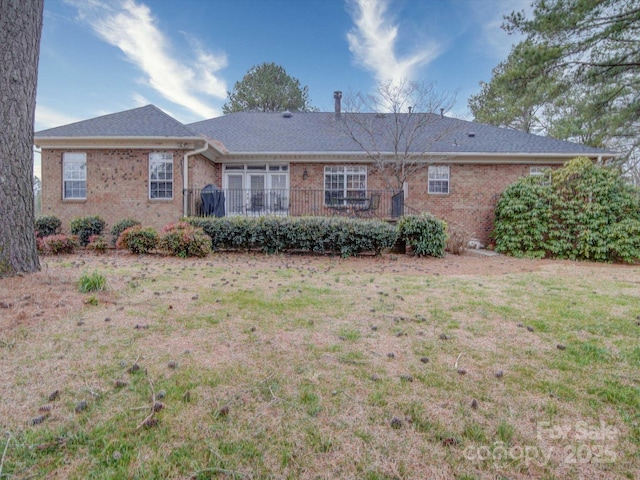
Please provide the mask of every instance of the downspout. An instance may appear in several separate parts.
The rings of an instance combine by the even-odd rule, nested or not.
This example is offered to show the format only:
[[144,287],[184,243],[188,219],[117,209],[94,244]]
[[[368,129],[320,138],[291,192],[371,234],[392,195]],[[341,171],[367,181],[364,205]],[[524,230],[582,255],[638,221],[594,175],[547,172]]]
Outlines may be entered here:
[[188,199],[187,192],[189,188],[188,174],[189,172],[188,161],[188,157],[202,153],[206,151],[209,147],[209,144],[206,140],[202,148],[191,151],[184,154],[183,159],[183,217],[187,216],[188,210]]

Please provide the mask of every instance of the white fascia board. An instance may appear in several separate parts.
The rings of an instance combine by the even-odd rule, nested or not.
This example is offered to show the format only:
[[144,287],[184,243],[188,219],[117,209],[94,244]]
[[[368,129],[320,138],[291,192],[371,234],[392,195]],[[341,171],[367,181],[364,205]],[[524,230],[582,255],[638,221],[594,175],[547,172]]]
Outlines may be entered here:
[[[617,158],[621,154],[613,153],[526,153],[518,152],[506,153],[444,152],[438,153],[434,152],[425,155],[424,162],[451,163],[484,163],[507,164],[519,163],[523,164],[536,163],[563,163],[570,159],[583,156],[595,159],[600,158]],[[252,160],[281,159],[291,159],[301,163],[308,163],[333,160],[340,161],[350,160],[356,162],[369,163],[374,160],[364,152],[255,152],[228,152],[224,162],[246,162]],[[383,152],[381,156],[390,157],[395,156],[392,152]]]
[[[123,136],[114,137],[110,136],[94,137],[36,137],[34,139],[34,143],[37,147],[44,148],[134,148],[138,146],[147,148],[150,145],[185,144],[191,145],[207,141],[201,137],[167,137],[161,136],[157,137]],[[182,148],[190,148],[186,146]]]

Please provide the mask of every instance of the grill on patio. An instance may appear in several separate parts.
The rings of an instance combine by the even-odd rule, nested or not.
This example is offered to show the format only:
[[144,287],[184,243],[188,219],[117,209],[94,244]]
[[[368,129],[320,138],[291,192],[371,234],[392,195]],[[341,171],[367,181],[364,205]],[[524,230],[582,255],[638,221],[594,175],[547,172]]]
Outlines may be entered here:
[[271,215],[292,216],[333,216],[337,215],[368,218],[394,219],[404,214],[404,196],[402,191],[396,192],[385,190],[372,190],[365,193],[361,192],[353,196],[345,196],[343,192],[318,189],[218,189],[209,185],[203,189],[189,189],[185,191],[189,216],[232,216],[236,215],[255,216]]

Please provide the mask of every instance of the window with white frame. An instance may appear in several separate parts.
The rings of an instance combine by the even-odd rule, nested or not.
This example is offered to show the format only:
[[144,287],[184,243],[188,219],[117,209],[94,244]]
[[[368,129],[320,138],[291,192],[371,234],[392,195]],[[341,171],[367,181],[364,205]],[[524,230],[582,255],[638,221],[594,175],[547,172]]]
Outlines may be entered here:
[[87,170],[86,165],[86,153],[63,153],[63,199],[86,199],[86,174]]
[[174,178],[173,165],[173,154],[169,153],[149,153],[149,199],[173,199],[173,182]]
[[361,199],[365,199],[367,194],[367,166],[325,166],[324,177],[325,204],[330,206],[337,205],[347,205]]
[[542,181],[542,185],[549,185],[551,182],[551,171],[549,167],[539,166],[530,166],[530,176],[541,177],[545,177]]
[[428,167],[428,194],[449,194],[450,174],[450,170],[449,166],[432,166],[434,165]]

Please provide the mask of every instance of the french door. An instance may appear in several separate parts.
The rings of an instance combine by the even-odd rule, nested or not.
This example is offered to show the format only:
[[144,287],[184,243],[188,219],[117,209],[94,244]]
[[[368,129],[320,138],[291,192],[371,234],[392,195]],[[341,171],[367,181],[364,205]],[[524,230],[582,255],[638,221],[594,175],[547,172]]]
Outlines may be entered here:
[[288,165],[281,165],[264,164],[260,165],[224,165],[223,186],[225,190],[227,215],[253,215],[257,216],[269,214],[284,215],[288,214],[289,190],[288,192],[289,178]]

